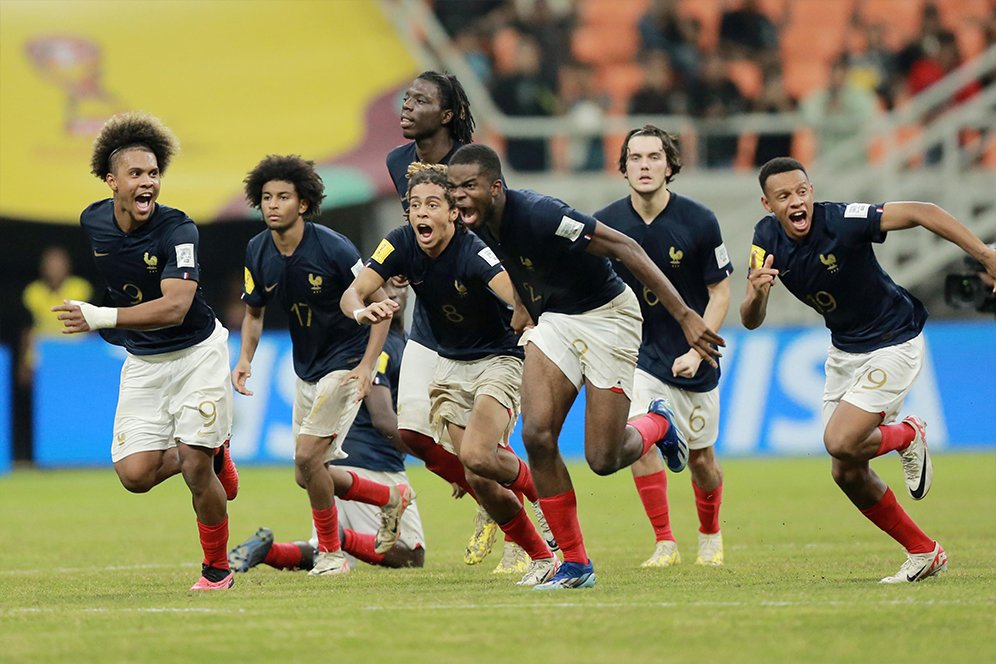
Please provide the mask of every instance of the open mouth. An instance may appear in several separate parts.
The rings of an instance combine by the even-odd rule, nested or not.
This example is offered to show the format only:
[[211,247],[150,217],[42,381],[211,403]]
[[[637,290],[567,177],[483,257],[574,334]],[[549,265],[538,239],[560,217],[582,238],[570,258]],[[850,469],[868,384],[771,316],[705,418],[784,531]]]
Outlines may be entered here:
[[474,227],[478,221],[479,213],[474,208],[459,208],[460,222],[469,227]]
[[806,210],[799,211],[790,213],[788,217],[791,225],[796,229],[803,230],[808,226],[808,216]]
[[426,243],[432,240],[433,230],[431,226],[427,224],[420,223],[417,224],[415,229],[420,242]]
[[153,202],[153,196],[149,192],[136,196],[135,201],[136,210],[139,214],[143,215],[147,214],[151,211]]

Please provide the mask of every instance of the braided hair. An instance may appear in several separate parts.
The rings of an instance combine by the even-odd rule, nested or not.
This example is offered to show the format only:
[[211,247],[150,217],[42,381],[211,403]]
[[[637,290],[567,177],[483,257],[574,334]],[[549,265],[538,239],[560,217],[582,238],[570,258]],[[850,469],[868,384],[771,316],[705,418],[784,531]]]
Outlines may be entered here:
[[420,79],[434,84],[439,92],[442,109],[451,111],[453,116],[448,126],[451,138],[458,143],[467,144],[473,142],[473,133],[475,129],[475,121],[471,112],[468,98],[462,85],[454,75],[431,71],[425,71],[417,76],[416,80]]

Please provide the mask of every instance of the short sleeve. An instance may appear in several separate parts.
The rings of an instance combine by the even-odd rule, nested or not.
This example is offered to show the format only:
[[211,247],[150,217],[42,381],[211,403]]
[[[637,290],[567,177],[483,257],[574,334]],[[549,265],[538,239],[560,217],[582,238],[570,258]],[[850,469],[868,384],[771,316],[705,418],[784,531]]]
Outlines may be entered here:
[[498,274],[504,271],[504,268],[494,251],[475,235],[468,235],[471,240],[469,244],[468,259],[468,276],[479,278],[484,284],[488,284]]
[[597,222],[595,218],[576,210],[560,200],[552,198],[542,198],[534,204],[534,214],[530,215],[539,234],[545,236],[553,236],[569,243],[571,251],[584,251],[589,243],[594,233]]
[[198,230],[193,222],[188,221],[177,226],[168,237],[163,247],[166,259],[166,263],[161,272],[161,279],[175,278],[187,280],[199,281],[199,263],[198,258],[199,236]]
[[400,226],[392,231],[382,240],[365,265],[373,270],[385,280],[393,276],[407,273],[408,267],[405,232],[410,228],[406,226]]
[[705,284],[713,284],[723,280],[733,273],[734,269],[721,234],[720,226],[714,214],[710,213],[703,226],[702,250],[705,254],[702,256],[703,274]]

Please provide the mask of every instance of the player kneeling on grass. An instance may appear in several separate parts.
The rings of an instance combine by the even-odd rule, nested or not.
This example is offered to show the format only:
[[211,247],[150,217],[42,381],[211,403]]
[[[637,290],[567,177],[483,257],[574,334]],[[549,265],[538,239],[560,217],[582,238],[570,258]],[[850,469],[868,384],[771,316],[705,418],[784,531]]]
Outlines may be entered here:
[[172,476],[181,473],[191,493],[203,552],[202,575],[190,590],[219,590],[231,587],[234,580],[225,555],[228,539],[227,501],[236,498],[239,478],[228,451],[232,420],[231,388],[228,383],[228,335],[204,299],[199,283],[198,230],[184,212],[157,204],[161,177],[178,147],[175,137],[158,119],[138,112],[116,115],[103,126],[94,144],[90,171],[109,185],[114,197],[93,203],[81,215],[81,224],[91,243],[97,268],[107,283],[103,307],[70,300],[53,308],[69,334],[98,330],[106,341],[126,348],[110,455],[122,485],[129,491],[142,494]]
[[869,466],[869,460],[895,450],[900,454],[907,490],[914,501],[924,499],[932,484],[932,467],[925,436],[926,424],[914,415],[892,424],[923,365],[925,351],[922,331],[928,315],[923,304],[891,279],[876,260],[871,244],[884,242],[888,232],[921,226],[964,249],[984,266],[989,275],[996,277],[996,250],[988,247],[952,216],[932,203],[898,202],[880,204],[813,202],[814,189],[801,162],[782,156],[765,163],[759,175],[763,206],[770,214],[755,225],[746,295],[739,309],[743,325],[752,330],[763,324],[771,289],[778,278],[793,295],[819,312],[831,334],[823,398],[824,444],[832,459],[832,474],[836,483],[863,515],[907,549],[907,558],[896,574],[882,579],[881,583],[903,583],[923,580],[947,569],[947,555],[939,543],[926,535],[900,506],[892,491]]
[[[392,442],[398,438],[396,403],[401,360],[406,338],[403,329],[403,312],[408,287],[398,288],[389,282],[384,285],[385,293],[399,305],[378,363],[377,374],[342,445],[349,458],[331,461],[329,468],[352,479],[351,488],[370,482],[381,488],[382,497],[387,488],[408,485],[403,453]],[[376,534],[383,525],[383,513],[373,504],[352,500],[348,492],[336,499],[341,547],[347,555],[371,564],[387,567],[423,567],[425,557],[424,537],[417,504],[413,502],[401,515],[400,537],[392,548],[385,553],[376,552]],[[307,542],[274,542],[272,530],[260,528],[254,535],[229,552],[229,561],[234,572],[244,572],[261,563],[281,569],[312,569],[317,551],[317,535]]]
[[242,326],[240,356],[231,377],[237,391],[251,397],[245,383],[251,375],[251,363],[261,336],[265,306],[272,301],[283,309],[289,321],[297,383],[293,414],[296,481],[307,491],[318,539],[318,554],[311,575],[334,575],[348,573],[349,565],[341,549],[335,495],[378,505],[385,513],[375,550],[385,554],[397,539],[400,516],[415,496],[407,485],[391,487],[355,477],[325,464],[346,456],[341,446],[369,388],[396,304],[380,292],[384,300],[373,309],[377,312],[372,328],[358,326],[339,312],[338,303],[342,293],[362,266],[358,251],[344,235],[305,220],[318,215],[325,188],[312,163],[297,156],[269,156],[262,160],[245,179],[245,193],[252,206],[261,210],[267,229],[250,240],[246,250],[244,294],[246,313]]
[[508,276],[498,259],[480,240],[457,223],[457,211],[448,187],[445,166],[435,165],[421,168],[412,166],[408,191],[408,223],[389,233],[342,298],[341,308],[361,322],[367,320],[365,302],[375,300],[383,282],[396,275],[406,275],[425,308],[440,356],[430,388],[430,418],[441,441],[443,428],[448,432],[476,496],[505,533],[529,554],[531,561],[519,585],[536,585],[549,579],[556,571],[557,559],[529,519],[516,493],[536,499],[529,468],[504,445],[518,415],[522,357],[511,323],[514,297]]

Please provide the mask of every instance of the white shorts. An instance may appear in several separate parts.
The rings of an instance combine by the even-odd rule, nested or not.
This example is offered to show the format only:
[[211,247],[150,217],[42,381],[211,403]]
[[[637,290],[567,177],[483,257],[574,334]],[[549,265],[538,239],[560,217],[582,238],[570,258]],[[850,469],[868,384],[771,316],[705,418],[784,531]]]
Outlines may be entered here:
[[429,415],[430,410],[429,385],[434,374],[439,357],[436,352],[410,339],[406,343],[401,363],[397,402],[398,428],[413,431],[431,437],[433,433]]
[[176,442],[214,449],[224,444],[231,437],[233,402],[229,373],[228,332],[217,320],[215,329],[207,339],[186,349],[153,355],[128,355],[122,368],[117,408],[114,422],[111,456],[114,463],[135,453],[149,451],[162,451],[175,446]]
[[885,423],[895,420],[909,391],[922,368],[925,354],[923,333],[906,342],[865,353],[849,353],[831,346],[825,365],[826,378],[822,411],[824,426],[828,421],[841,400],[845,401],[867,412],[881,414]]
[[635,372],[633,394],[629,416],[630,420],[647,412],[647,408],[653,399],[664,397],[670,401],[677,424],[683,434],[690,449],[703,449],[714,445],[718,437],[720,408],[719,391],[718,387],[706,392],[696,392],[682,389],[659,380],[649,373],[637,368]]
[[330,437],[332,441],[324,458],[325,462],[348,457],[347,453],[342,449],[342,445],[362,402],[356,402],[357,388],[356,380],[341,386],[341,380],[350,372],[346,370],[338,370],[325,375],[316,383],[310,383],[297,378],[295,399],[293,407],[293,419],[292,432],[295,443],[300,433],[321,438]]
[[[374,505],[335,498],[338,515],[339,525],[343,528],[366,534],[376,534],[380,526],[380,508]],[[404,512],[401,522],[399,540],[410,549],[425,548],[425,539],[416,499]],[[341,470],[354,472],[360,477],[391,486],[410,483],[405,472],[394,472],[374,471],[362,468],[345,466],[335,466]],[[310,545],[317,548],[317,535],[313,529]],[[350,563],[356,563],[355,559],[350,556]]]
[[534,343],[550,361],[556,365],[579,391],[586,379],[596,388],[621,390],[632,399],[633,377],[640,345],[643,321],[638,300],[630,288],[626,287],[624,291],[605,305],[580,314],[542,313],[535,327],[525,332],[520,339],[520,345]]
[[458,361],[440,357],[430,389],[431,410],[430,418],[437,441],[448,451],[456,453],[451,441],[446,432],[448,422],[466,428],[477,396],[489,395],[510,411],[511,418],[502,440],[505,444],[517,421],[520,408],[520,396],[523,362],[520,358],[506,355],[495,355],[472,361]]

